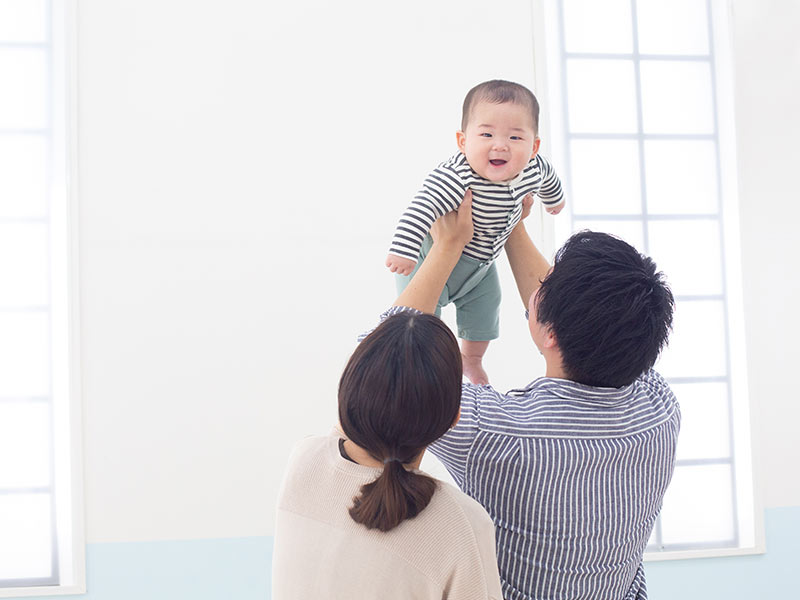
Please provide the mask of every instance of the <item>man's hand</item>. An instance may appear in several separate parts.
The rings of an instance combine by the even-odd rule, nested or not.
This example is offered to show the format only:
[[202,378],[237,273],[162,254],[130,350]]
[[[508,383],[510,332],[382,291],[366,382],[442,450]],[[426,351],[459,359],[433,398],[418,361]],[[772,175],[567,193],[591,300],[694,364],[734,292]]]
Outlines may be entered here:
[[444,215],[435,221],[430,232],[435,244],[452,244],[461,248],[467,245],[471,240],[473,236],[472,203],[472,194],[471,190],[467,190],[463,199],[457,211],[452,211]]
[[565,203],[561,202],[560,204],[553,206],[546,206],[545,211],[552,215],[556,215],[559,214],[564,207]]
[[385,263],[391,272],[403,275],[409,275],[413,270],[416,262],[410,259],[389,254]]
[[523,220],[529,216],[531,211],[534,200],[533,195],[530,193],[523,198],[522,205],[522,211],[520,220]]

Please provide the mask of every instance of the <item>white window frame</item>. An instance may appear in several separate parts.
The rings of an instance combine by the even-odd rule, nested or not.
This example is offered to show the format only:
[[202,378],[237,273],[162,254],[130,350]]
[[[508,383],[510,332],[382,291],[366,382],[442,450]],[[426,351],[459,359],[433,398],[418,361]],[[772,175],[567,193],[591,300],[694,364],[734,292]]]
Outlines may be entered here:
[[77,0],[46,0],[49,19],[49,73],[48,90],[50,154],[50,237],[51,308],[50,313],[51,345],[51,396],[53,429],[52,480],[56,545],[53,550],[54,572],[50,583],[34,580],[15,580],[15,587],[0,587],[0,597],[21,597],[86,593],[82,432],[82,400],[80,374],[78,232],[77,145]]
[[[740,246],[736,170],[736,146],[733,101],[733,74],[730,0],[698,0],[707,2],[710,25],[714,32],[711,50],[717,125],[717,139],[719,166],[719,194],[721,199],[722,243],[726,251],[723,257],[728,339],[728,377],[730,396],[731,459],[735,484],[731,495],[737,518],[735,547],[686,547],[670,550],[653,551],[652,545],[645,555],[645,561],[653,561],[764,553],[765,549],[763,511],[760,500],[754,492],[753,483],[757,479],[753,464],[751,447],[753,436],[749,415],[754,410],[748,394],[743,318],[742,283],[739,250]],[[543,151],[552,158],[564,181],[568,205],[570,197],[566,133],[564,118],[566,103],[562,86],[562,74],[554,62],[563,63],[563,53],[560,10],[562,0],[532,0],[536,92],[543,107],[540,126]],[[546,251],[553,252],[561,239],[568,234],[570,216],[563,214],[553,219],[545,219],[537,236]],[[660,524],[659,518],[654,537],[658,540]],[[634,12],[636,0],[630,0]]]

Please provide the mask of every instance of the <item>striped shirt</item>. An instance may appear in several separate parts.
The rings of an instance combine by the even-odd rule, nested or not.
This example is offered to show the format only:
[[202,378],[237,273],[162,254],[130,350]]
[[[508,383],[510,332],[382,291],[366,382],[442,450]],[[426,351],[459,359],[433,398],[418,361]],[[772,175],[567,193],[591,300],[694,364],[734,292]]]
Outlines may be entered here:
[[473,194],[473,215],[474,231],[473,240],[462,250],[465,255],[482,262],[490,262],[498,257],[508,237],[520,219],[522,211],[522,200],[528,193],[538,195],[544,205],[553,206],[563,203],[563,192],[559,178],[548,161],[537,154],[513,180],[499,183],[489,181],[472,170],[464,154],[459,152],[433,170],[426,178],[422,188],[401,218],[394,234],[389,253],[417,261],[423,241],[434,221],[443,215],[458,208],[467,189],[471,189]]
[[562,379],[539,378],[526,387],[503,394],[488,386],[463,385],[461,418],[457,426],[429,447],[432,453],[441,460],[461,488],[485,507],[495,524],[499,567],[505,600],[642,600],[647,598],[642,557],[673,472],[680,419],[679,406],[666,381],[653,369],[623,388],[597,388]]

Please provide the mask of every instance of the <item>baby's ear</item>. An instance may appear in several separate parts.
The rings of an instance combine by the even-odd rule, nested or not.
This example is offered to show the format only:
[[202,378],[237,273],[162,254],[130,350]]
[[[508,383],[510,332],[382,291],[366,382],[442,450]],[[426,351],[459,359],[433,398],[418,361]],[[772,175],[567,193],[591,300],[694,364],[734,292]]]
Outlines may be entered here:
[[457,141],[457,145],[459,149],[462,153],[465,153],[465,135],[463,131],[457,131],[456,134]]
[[531,159],[535,157],[537,155],[540,145],[541,139],[537,136],[536,136],[534,141],[532,153],[531,155]]

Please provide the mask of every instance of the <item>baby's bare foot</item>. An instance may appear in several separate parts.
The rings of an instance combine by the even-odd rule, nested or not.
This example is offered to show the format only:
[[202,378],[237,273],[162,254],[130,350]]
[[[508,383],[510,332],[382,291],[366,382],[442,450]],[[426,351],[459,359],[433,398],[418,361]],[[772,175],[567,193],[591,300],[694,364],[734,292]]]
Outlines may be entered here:
[[469,356],[462,354],[463,373],[474,385],[487,385],[489,382],[488,377],[482,365],[482,356]]

